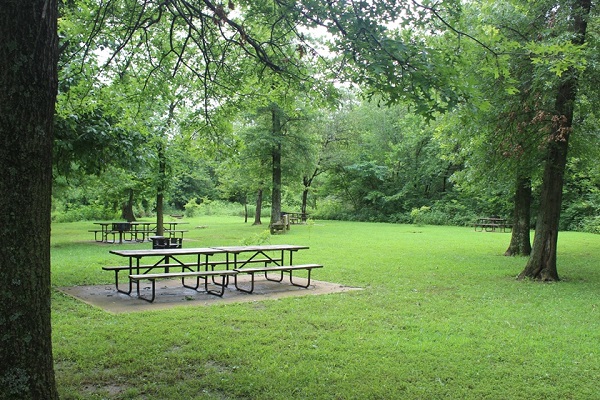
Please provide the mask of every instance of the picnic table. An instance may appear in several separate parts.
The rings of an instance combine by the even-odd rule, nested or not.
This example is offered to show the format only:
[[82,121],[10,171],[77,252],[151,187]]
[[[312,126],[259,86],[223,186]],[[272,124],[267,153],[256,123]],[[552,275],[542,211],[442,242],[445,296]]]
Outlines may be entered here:
[[[119,243],[122,243],[124,239],[124,233],[130,231],[131,227],[131,222],[95,222],[94,224],[100,226],[100,229],[94,229],[89,231],[94,233],[95,241],[109,243],[109,236],[113,237],[111,243],[116,243],[116,236],[118,233]],[[100,235],[100,239],[98,239],[98,235]]]
[[487,232],[497,232],[495,231],[504,232],[510,232],[512,229],[512,224],[508,223],[506,219],[498,217],[488,217],[484,218],[479,218],[474,225],[475,231],[483,232],[484,230]]
[[[310,271],[314,268],[322,268],[317,264],[309,264],[293,265],[293,254],[302,249],[308,249],[308,246],[292,245],[262,245],[260,246],[228,246],[222,247],[147,249],[139,250],[111,250],[109,253],[129,259],[127,265],[121,266],[107,266],[102,269],[115,272],[115,286],[117,291],[124,294],[131,295],[135,284],[138,298],[151,302],[155,300],[156,292],[155,282],[159,279],[181,278],[182,285],[187,288],[197,290],[203,281],[205,293],[222,296],[232,277],[240,273],[251,275],[251,288],[244,288],[240,286],[236,277],[235,282],[236,289],[250,293],[254,290],[255,273],[264,273],[266,279],[279,282],[283,280],[283,273],[290,273],[290,284],[307,288],[310,284]],[[309,272],[307,284],[299,284],[293,280],[292,272],[298,270],[305,270]],[[140,293],[140,280],[149,280],[152,285],[150,298],[142,297]],[[128,276],[128,287],[125,291],[119,287],[119,272],[125,272]],[[280,276],[276,278],[269,277],[268,272],[277,272]],[[196,282],[192,285],[186,283],[186,279],[194,278]],[[238,257],[243,253],[249,254],[243,260]],[[143,265],[142,260],[153,260]],[[259,267],[249,267],[250,263]],[[222,256],[213,259],[217,254]],[[289,259],[289,265],[285,264]]]
[[[112,243],[116,243],[118,237],[118,243],[123,243],[123,241],[135,241],[139,242],[150,241],[152,236],[156,235],[156,222],[136,222],[94,222],[95,225],[99,225],[100,229],[93,229],[88,232],[94,232],[94,238],[96,242]],[[175,221],[170,222],[163,222],[165,236],[172,238],[176,238],[183,239],[184,234],[187,230],[178,229],[179,224],[187,224],[187,222]]]
[[306,223],[309,217],[308,213],[285,212],[284,212],[281,212],[281,216],[283,220],[283,216],[287,215],[289,219],[289,223],[291,224],[295,224]]

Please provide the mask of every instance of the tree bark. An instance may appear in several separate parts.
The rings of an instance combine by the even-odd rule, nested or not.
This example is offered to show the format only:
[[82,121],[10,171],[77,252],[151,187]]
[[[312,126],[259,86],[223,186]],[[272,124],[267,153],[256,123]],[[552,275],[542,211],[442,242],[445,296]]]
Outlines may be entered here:
[[322,171],[318,167],[314,169],[311,177],[305,176],[303,178],[303,184],[304,188],[302,194],[302,201],[301,205],[302,221],[305,222],[307,211],[308,194],[314,180]]
[[282,129],[281,116],[277,106],[273,105],[271,110],[272,114],[272,132],[274,141],[272,149],[272,186],[271,209],[271,218],[270,223],[271,225],[281,220],[281,183],[282,175],[281,166],[282,148],[281,143]]
[[166,176],[166,157],[165,153],[164,144],[160,141],[158,147],[158,159],[159,165],[158,176],[157,195],[156,204],[156,220],[157,224],[156,233],[157,236],[164,236],[164,196]]
[[[577,95],[577,75],[575,71],[567,71],[567,77],[558,88],[556,97],[552,131],[548,141],[542,186],[540,208],[537,218],[536,228],[532,252],[528,262],[524,269],[519,275],[518,279],[529,278],[538,280],[551,281],[559,280],[556,261],[557,257],[558,232],[564,175],[567,159],[568,143],[572,128],[574,103]],[[572,43],[576,45],[582,45],[585,41],[587,22],[591,7],[591,0],[576,0],[573,5],[572,13],[573,17],[573,36]]]
[[0,281],[3,285],[0,294],[0,399],[58,399],[54,375],[51,336],[50,235],[50,210],[51,202],[53,119],[57,88],[57,0],[23,0],[3,2],[0,8],[0,166],[3,175],[0,181],[0,210],[3,220],[0,230]]
[[518,176],[515,191],[513,218],[513,225],[511,239],[509,246],[505,253],[505,256],[529,256],[531,252],[530,229],[531,203],[532,199],[531,180],[529,177]]
[[262,224],[261,219],[261,215],[263,196],[263,192],[262,188],[257,190],[257,195],[256,204],[255,217],[253,225],[260,225]]
[[563,176],[566,162],[568,143],[568,134],[563,140],[554,142],[549,144],[547,157],[544,172],[539,213],[538,213],[532,252],[525,269],[519,275],[519,279],[528,278],[546,281],[559,281],[556,262],[557,256],[558,230],[562,197]]
[[307,204],[308,198],[309,188],[305,186],[302,193],[301,214],[302,212],[302,221],[305,222],[305,217],[307,213]]
[[129,189],[129,193],[128,200],[124,205],[122,209],[122,213],[121,217],[125,220],[129,222],[133,222],[136,221],[136,218],[133,211],[133,207],[134,191],[133,189]]

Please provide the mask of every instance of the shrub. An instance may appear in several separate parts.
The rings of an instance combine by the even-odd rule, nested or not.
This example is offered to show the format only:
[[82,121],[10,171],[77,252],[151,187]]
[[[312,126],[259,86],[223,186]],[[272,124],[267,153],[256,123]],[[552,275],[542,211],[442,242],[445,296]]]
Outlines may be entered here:
[[431,214],[431,208],[427,206],[423,206],[419,208],[413,208],[410,213],[412,223],[420,226],[426,224],[429,219],[429,221],[431,220],[427,214]]
[[576,230],[584,232],[599,234],[600,234],[600,216],[594,216],[596,217],[591,217],[583,218],[580,223]]

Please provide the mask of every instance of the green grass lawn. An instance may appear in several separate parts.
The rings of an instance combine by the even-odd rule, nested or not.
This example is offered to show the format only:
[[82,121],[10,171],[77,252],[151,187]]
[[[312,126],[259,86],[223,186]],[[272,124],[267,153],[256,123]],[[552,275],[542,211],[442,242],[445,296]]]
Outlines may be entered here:
[[[270,242],[309,245],[310,249],[298,253],[293,261],[322,263],[326,267],[314,271],[314,279],[364,288],[353,292],[212,306],[182,306],[175,309],[113,315],[54,291],[52,297],[54,356],[61,399],[500,399],[600,399],[597,386],[600,375],[600,236],[570,232],[560,233],[558,259],[561,282],[549,284],[514,280],[527,259],[503,257],[511,234],[474,232],[473,228],[401,225],[328,221],[316,221],[307,225],[292,226],[290,233],[271,237]],[[101,270],[102,265],[120,265],[123,260],[107,252],[114,248],[149,248],[149,244],[100,244],[93,242],[92,223],[53,224],[52,245],[52,286],[113,284],[113,274]],[[240,218],[211,216],[188,220],[185,248],[252,243],[267,228],[244,224]]]

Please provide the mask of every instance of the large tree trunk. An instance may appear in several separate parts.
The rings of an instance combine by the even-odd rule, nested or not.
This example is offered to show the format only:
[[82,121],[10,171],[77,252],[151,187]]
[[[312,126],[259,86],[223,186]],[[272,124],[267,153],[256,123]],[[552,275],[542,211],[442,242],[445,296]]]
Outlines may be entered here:
[[260,225],[262,224],[261,219],[262,203],[263,199],[263,192],[262,188],[257,190],[257,195],[256,202],[255,217],[253,225]]
[[[528,278],[549,281],[559,280],[556,263],[557,257],[558,230],[562,198],[562,192],[564,175],[567,159],[568,142],[572,127],[574,105],[577,93],[577,74],[571,70],[566,73],[567,77],[558,88],[555,106],[556,113],[553,119],[552,132],[548,142],[541,194],[540,210],[538,214],[532,253],[525,268],[519,275],[519,279]],[[573,19],[573,44],[582,45],[585,41],[587,22],[591,7],[591,0],[579,0],[574,2],[572,11]]]
[[57,0],[22,0],[2,2],[0,9],[0,168],[2,175],[0,182],[0,210],[3,220],[0,227],[0,280],[2,287],[0,291],[0,399],[58,399],[54,375],[51,336],[50,235],[50,209],[51,201],[53,118],[57,87]]
[[272,149],[272,186],[271,209],[271,216],[270,225],[279,222],[281,219],[281,183],[282,175],[281,166],[282,148],[281,144],[282,128],[280,112],[276,106],[273,106],[272,111],[272,131],[274,142]]
[[558,236],[558,230],[562,197],[563,176],[566,162],[568,143],[568,134],[563,141],[555,141],[549,145],[548,154],[544,171],[540,207],[537,219],[534,241],[531,255],[525,268],[519,275],[520,279],[527,277],[540,280],[549,281],[559,280],[557,269],[556,259]]
[[515,193],[513,217],[513,226],[510,244],[504,255],[508,256],[529,256],[531,252],[530,229],[530,212],[532,196],[531,181],[530,177],[523,177],[519,176],[517,179]]

